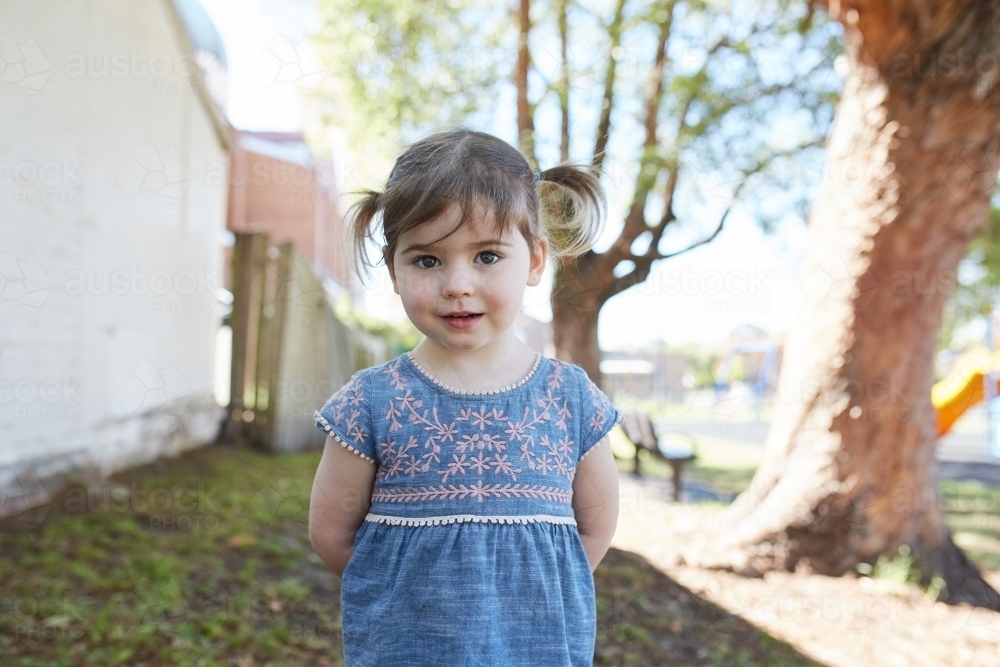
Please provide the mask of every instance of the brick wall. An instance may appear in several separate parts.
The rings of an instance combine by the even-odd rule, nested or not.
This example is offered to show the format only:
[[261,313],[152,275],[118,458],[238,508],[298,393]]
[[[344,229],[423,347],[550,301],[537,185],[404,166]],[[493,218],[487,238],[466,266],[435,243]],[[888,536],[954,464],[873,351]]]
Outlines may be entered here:
[[[234,132],[227,228],[234,232],[263,232],[268,234],[273,246],[290,240],[299,252],[342,286],[347,288],[352,284],[342,236],[342,223],[337,192],[333,186],[332,165],[313,156],[299,134],[287,133],[256,133]],[[228,272],[231,265],[227,260],[226,285],[232,285]]]

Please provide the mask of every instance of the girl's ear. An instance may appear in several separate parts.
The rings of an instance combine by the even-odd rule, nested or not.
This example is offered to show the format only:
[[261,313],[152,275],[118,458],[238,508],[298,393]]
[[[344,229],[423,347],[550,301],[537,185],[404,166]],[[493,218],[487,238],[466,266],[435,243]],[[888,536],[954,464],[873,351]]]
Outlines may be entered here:
[[531,254],[527,284],[529,286],[537,286],[540,282],[546,266],[548,251],[548,242],[547,238],[543,237],[536,241],[531,251]]

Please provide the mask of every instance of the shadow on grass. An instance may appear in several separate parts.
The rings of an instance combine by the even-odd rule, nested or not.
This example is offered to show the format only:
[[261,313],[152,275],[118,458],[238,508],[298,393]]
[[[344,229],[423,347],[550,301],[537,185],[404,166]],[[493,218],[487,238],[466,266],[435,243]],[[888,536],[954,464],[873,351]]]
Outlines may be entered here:
[[612,548],[594,573],[597,594],[598,636],[594,664],[601,666],[646,665],[667,666],[776,666],[821,665],[743,619],[711,603],[663,574],[640,555]]
[[[342,665],[340,582],[311,550],[308,537],[308,499],[320,452],[275,456],[222,444],[117,474],[98,488],[71,487],[28,515],[0,522],[0,653],[3,665],[146,665],[248,666],[253,665]],[[599,629],[595,665],[817,665],[738,617],[726,613],[666,577],[639,556],[612,549],[595,574]]]

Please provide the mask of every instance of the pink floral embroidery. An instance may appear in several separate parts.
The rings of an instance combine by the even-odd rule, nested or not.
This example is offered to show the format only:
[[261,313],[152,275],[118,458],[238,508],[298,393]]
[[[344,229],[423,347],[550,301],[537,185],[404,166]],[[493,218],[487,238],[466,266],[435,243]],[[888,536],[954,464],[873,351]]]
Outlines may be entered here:
[[[360,375],[356,375],[332,397],[328,407],[333,419],[333,425],[345,427],[348,437],[355,442],[364,442],[368,436],[367,432],[363,427],[363,422],[359,419],[362,411],[354,407],[347,407],[360,405],[365,399],[361,384],[361,379]],[[327,421],[321,417],[323,423]]]
[[490,468],[490,458],[484,456],[481,451],[470,464],[471,468],[476,470],[477,473],[481,474]]
[[486,434],[473,433],[475,434],[463,436],[462,441],[456,444],[456,451],[463,452],[476,450],[481,451],[485,449],[488,451],[502,451],[505,447],[505,443],[497,436]]
[[390,422],[390,432],[394,432],[403,427],[399,422],[398,419],[402,417],[401,413],[397,410],[395,406],[390,402],[388,410],[384,418]]
[[406,463],[404,474],[407,474],[413,477],[419,472],[425,472],[429,469],[429,465],[420,463],[416,458],[411,457]]
[[562,380],[562,369],[563,367],[561,362],[554,363],[554,371],[547,379],[548,386],[550,390],[556,390],[561,386]]
[[[503,409],[483,403],[458,409],[457,414],[439,414],[438,407],[424,406],[415,387],[409,386],[409,375],[403,372],[401,357],[382,369],[394,391],[383,413],[388,424],[388,436],[379,446],[382,464],[377,473],[374,500],[382,499],[388,502],[410,502],[434,498],[444,492],[461,494],[463,490],[480,500],[496,490],[503,497],[533,497],[533,488],[523,484],[486,486],[482,476],[488,473],[505,476],[516,483],[525,466],[539,474],[561,478],[571,483],[574,477],[576,443],[569,431],[573,415],[570,399],[558,394],[566,380],[567,364],[553,360],[544,385],[545,394],[526,406],[516,415],[507,415]],[[384,489],[378,483],[406,475],[412,477],[432,470],[440,476],[441,487],[423,487],[420,492]],[[390,436],[402,429],[404,422],[416,426],[425,434],[411,437],[404,443]],[[557,438],[539,431],[545,423],[563,433]],[[458,487],[445,485],[457,478],[473,478]],[[510,445],[516,445],[516,461],[509,454]],[[571,491],[567,491],[566,502],[571,499]]]
[[510,463],[507,459],[506,455],[498,455],[493,459],[493,464],[497,473],[509,474],[513,477],[515,472],[521,472],[521,468],[515,469],[512,468]]
[[605,402],[596,386],[591,382],[586,382],[585,385],[591,398],[592,404],[595,410],[591,420],[590,426],[592,431],[599,432],[604,425],[607,414],[605,406]]
[[449,465],[446,471],[444,471],[444,477],[442,481],[443,482],[447,481],[447,477],[451,474],[465,474],[465,467],[468,465],[465,461],[465,456],[464,454],[460,457],[457,455],[453,455],[453,460]]
[[385,373],[389,374],[391,378],[390,381],[394,388],[398,389],[402,389],[404,385],[399,372],[399,364],[397,363],[386,367],[384,370]]

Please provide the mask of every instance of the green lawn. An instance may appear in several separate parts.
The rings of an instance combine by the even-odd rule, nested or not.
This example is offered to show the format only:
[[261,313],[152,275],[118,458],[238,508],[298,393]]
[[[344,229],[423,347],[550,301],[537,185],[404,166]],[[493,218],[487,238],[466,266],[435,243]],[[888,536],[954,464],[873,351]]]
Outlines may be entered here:
[[37,527],[1,521],[0,588],[3,592],[0,620],[0,654],[20,665],[250,665],[252,655],[277,665],[340,664],[328,656],[339,630],[338,588],[308,543],[306,522],[309,490],[319,454],[271,457],[236,448],[206,448],[177,459],[136,469],[112,478],[122,486],[85,491],[77,487],[54,499]]
[[938,485],[947,522],[952,529],[955,542],[971,558],[984,569],[1000,573],[1000,488],[988,486],[977,481],[963,481],[945,480]]

